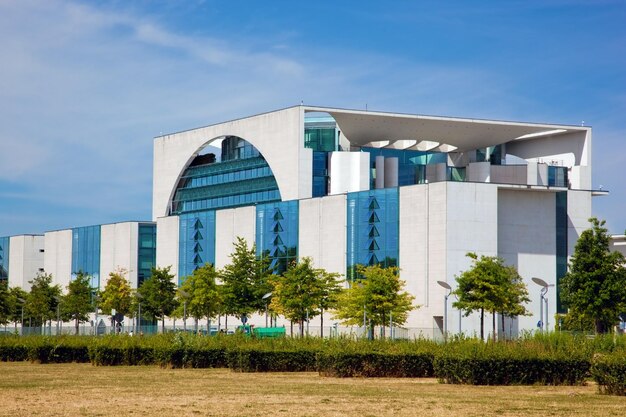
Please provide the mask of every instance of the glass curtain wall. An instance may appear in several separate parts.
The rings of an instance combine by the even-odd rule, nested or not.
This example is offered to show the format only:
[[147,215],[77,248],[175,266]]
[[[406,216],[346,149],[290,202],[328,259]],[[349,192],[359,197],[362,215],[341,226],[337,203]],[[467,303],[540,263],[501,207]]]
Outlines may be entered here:
[[10,247],[9,249],[10,237],[0,237],[0,282],[5,280],[8,284],[9,260],[9,253]]
[[79,272],[81,272],[90,276],[90,283],[91,287],[96,289],[100,287],[100,259],[101,225],[82,227],[72,229],[72,279],[74,279]]
[[288,201],[258,205],[256,209],[256,244],[257,256],[264,258],[269,258],[271,267],[275,273],[280,274],[286,270],[290,262],[297,261],[298,247],[299,206],[297,201]]
[[138,229],[138,262],[137,285],[138,287],[147,279],[151,276],[151,270],[156,264],[156,224],[139,224]]
[[178,272],[179,286],[183,283],[186,277],[190,275],[197,269],[207,263],[215,265],[215,236],[216,232],[215,223],[215,212],[214,210],[191,213],[181,215],[179,219],[179,268]]
[[356,265],[380,265],[385,267],[398,265],[399,251],[399,197],[398,188],[388,188],[352,193],[348,193],[347,198],[347,271],[346,278],[351,281],[357,279]]
[[561,300],[561,287],[560,282],[567,272],[567,260],[568,244],[567,240],[568,226],[567,203],[567,191],[564,191],[555,193],[556,203],[556,275],[557,307],[557,313],[566,313],[567,311],[563,306]]

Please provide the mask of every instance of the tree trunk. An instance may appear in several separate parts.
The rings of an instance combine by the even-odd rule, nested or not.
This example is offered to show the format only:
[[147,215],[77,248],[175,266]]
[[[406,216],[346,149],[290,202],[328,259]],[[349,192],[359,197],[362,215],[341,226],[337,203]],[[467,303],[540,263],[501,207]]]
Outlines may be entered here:
[[300,320],[299,327],[300,325],[300,337],[302,338],[304,335],[304,320]]
[[506,339],[505,324],[505,316],[502,312],[501,315],[501,319],[502,329],[502,333],[503,339]]
[[323,318],[324,310],[322,309],[320,309],[321,314],[320,315],[320,325],[321,323],[320,331],[320,337],[322,338],[324,337],[323,330],[323,322],[324,324]]
[[228,315],[225,315],[225,332],[228,333]]
[[75,320],[75,335],[78,335],[79,333],[79,321],[78,316]]
[[596,334],[602,334],[606,333],[606,330],[604,324],[601,320],[595,320],[595,330]]
[[480,313],[480,330],[481,340],[484,341],[484,310],[485,309],[481,308]]
[[492,311],[492,338],[495,343],[496,340],[496,312],[494,311]]
[[162,334],[166,333],[165,332],[165,316],[163,313],[162,320]]

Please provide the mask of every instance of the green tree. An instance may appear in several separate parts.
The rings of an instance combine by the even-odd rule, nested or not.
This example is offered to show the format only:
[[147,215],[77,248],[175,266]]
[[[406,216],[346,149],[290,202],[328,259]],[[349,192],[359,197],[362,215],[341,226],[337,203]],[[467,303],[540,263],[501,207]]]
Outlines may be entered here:
[[224,314],[229,315],[235,315],[239,317],[246,317],[252,313],[263,310],[265,306],[263,296],[272,290],[269,281],[271,272],[267,258],[257,258],[255,245],[249,248],[245,239],[238,237],[235,243],[235,250],[231,257],[231,263],[225,266],[219,275],[223,283],[222,291],[224,306]]
[[32,317],[34,324],[44,326],[47,320],[52,321],[56,316],[56,312],[58,301],[61,295],[61,290],[59,285],[51,285],[53,280],[52,275],[45,273],[40,273],[32,280],[28,282],[31,284],[31,290],[28,297],[26,307],[29,317]]
[[604,227],[605,222],[594,217],[589,219],[591,228],[583,232],[578,240],[570,263],[568,272],[561,281],[561,296],[564,303],[569,309],[569,313],[576,321],[583,322],[591,320],[594,324],[596,333],[605,333],[610,330],[612,326],[618,322],[618,314],[626,310],[626,269],[624,265],[625,259],[621,253],[610,251],[608,230]]
[[24,325],[22,322],[22,310],[25,309],[26,303],[28,299],[28,293],[19,287],[13,287],[9,289],[9,296],[12,308],[10,311],[10,321],[14,323],[15,331],[17,331],[17,322],[19,321],[23,329]]
[[351,283],[350,287],[341,292],[335,316],[346,324],[355,325],[363,323],[364,315],[369,323],[369,337],[373,337],[373,330],[376,325],[382,326],[384,333],[384,328],[390,321],[397,326],[405,323],[410,311],[418,307],[413,304],[414,297],[404,290],[405,282],[399,278],[399,269],[395,267],[384,268],[378,265],[366,266],[359,265],[356,272],[360,278]]
[[148,316],[153,318],[162,320],[162,333],[165,333],[165,318],[174,311],[178,303],[176,299],[176,285],[173,280],[174,275],[170,273],[171,266],[163,268],[152,268],[151,277],[143,282],[138,291],[141,295],[141,299],[142,311]]
[[192,275],[187,277],[179,289],[178,294],[179,304],[178,313],[182,316],[180,309],[184,307],[184,302],[187,302],[186,311],[189,316],[193,317],[196,321],[205,317],[209,322],[220,313],[221,303],[220,299],[221,295],[216,281],[219,276],[212,265],[208,263],[192,272]]
[[89,275],[79,272],[75,278],[71,280],[67,287],[68,293],[62,297],[60,306],[61,314],[64,320],[74,320],[75,324],[75,334],[79,334],[79,327],[80,323],[89,320],[89,314],[93,308],[92,301],[93,290],[90,285],[91,279]]
[[[111,315],[114,309],[119,317],[129,316],[134,313],[132,306],[132,289],[129,282],[125,276],[127,271],[120,269],[110,273],[104,289],[100,294],[100,301],[99,306],[105,315]],[[114,329],[116,325],[115,320],[112,316],[112,322]]]
[[273,286],[273,292],[271,304],[271,309],[287,318],[291,321],[299,323],[300,335],[304,335],[304,321],[323,314],[324,310],[333,306],[341,289],[336,279],[340,274],[329,273],[322,269],[313,268],[311,257],[304,257],[298,262],[293,264],[281,275],[274,275],[270,280]]
[[9,323],[12,310],[14,309],[14,301],[11,297],[11,294],[8,287],[8,280],[0,280],[0,324],[5,326]]
[[458,287],[451,293],[457,296],[458,300],[453,303],[454,307],[464,311],[466,316],[475,311],[480,311],[480,329],[481,339],[484,339],[484,311],[492,312],[492,334],[495,341],[496,327],[495,314],[499,312],[503,315],[514,316],[528,314],[523,304],[529,301],[526,286],[514,267],[505,265],[502,258],[491,256],[478,256],[471,252],[465,255],[472,259],[472,267],[456,277]]

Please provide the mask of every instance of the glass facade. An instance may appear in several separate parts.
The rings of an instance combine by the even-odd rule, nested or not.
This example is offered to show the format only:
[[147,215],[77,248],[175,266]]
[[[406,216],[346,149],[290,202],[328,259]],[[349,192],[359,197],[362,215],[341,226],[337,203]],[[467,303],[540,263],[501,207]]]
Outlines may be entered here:
[[328,169],[327,170],[328,162],[328,152],[313,151],[313,166],[312,171],[313,179],[312,183],[313,183],[312,197],[320,197],[328,195],[329,189],[328,182],[329,184]]
[[447,163],[447,155],[444,153],[432,153],[420,151],[391,149],[362,147],[360,151],[370,153],[370,188],[374,189],[375,174],[375,160],[377,156],[392,157],[398,158],[398,185],[400,186],[417,184],[425,182],[425,166],[430,164]]
[[100,253],[101,231],[101,225],[91,226],[75,228],[72,229],[72,279],[74,279],[79,272],[89,275],[91,279],[90,284],[92,288],[99,288],[100,284]]
[[9,264],[10,238],[8,237],[0,237],[0,281],[8,281]]
[[548,185],[558,187],[568,187],[569,182],[568,181],[568,174],[567,167],[553,166],[548,166]]
[[256,245],[257,255],[263,258],[268,257],[270,260],[270,267],[278,274],[284,272],[287,268],[290,262],[297,260],[298,246],[299,208],[298,201],[281,202],[264,204],[256,206]]
[[312,127],[309,124],[309,127],[305,128],[304,142],[304,146],[315,151],[319,151],[330,152],[338,150],[338,134],[336,128],[330,128],[320,127],[322,128]]
[[215,210],[204,211],[184,214],[179,217],[179,268],[178,273],[179,281],[179,285],[183,284],[185,278],[193,273],[193,271],[207,263],[215,264],[215,236],[216,232],[215,223]]
[[399,195],[398,188],[389,188],[352,193],[348,193],[347,198],[347,270],[346,279],[353,281],[357,278],[356,265],[373,265],[378,264],[385,267],[398,265],[399,257]]
[[198,156],[185,171],[177,188],[172,205],[172,213],[177,214],[221,208],[235,207],[280,200],[280,193],[272,172],[268,164],[256,148],[248,142],[240,138],[231,136],[224,139],[222,143],[221,162],[216,162],[213,154]]
[[568,240],[567,236],[568,230],[567,197],[567,191],[555,193],[556,203],[556,273],[557,309],[557,313],[566,313],[567,311],[562,304],[561,299],[561,287],[560,282],[567,272],[567,264]]
[[147,279],[151,276],[151,270],[156,264],[156,224],[139,224],[138,229],[138,256],[137,285],[138,287]]

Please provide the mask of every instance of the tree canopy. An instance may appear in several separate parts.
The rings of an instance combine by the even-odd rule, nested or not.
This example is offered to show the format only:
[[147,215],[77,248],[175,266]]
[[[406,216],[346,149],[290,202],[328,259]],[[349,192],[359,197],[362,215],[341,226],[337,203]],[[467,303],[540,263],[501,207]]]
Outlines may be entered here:
[[56,311],[58,299],[61,295],[61,290],[59,285],[51,285],[53,279],[51,274],[44,273],[40,273],[32,280],[28,282],[31,284],[31,289],[27,299],[26,309],[29,315],[33,320],[35,325],[43,325],[48,320],[56,319]]
[[115,309],[116,314],[123,317],[134,313],[132,298],[132,290],[129,282],[125,276],[127,271],[120,269],[110,273],[106,284],[104,290],[100,292],[100,303],[99,305],[105,315],[110,315]]
[[75,278],[67,285],[68,293],[62,297],[60,306],[61,314],[64,320],[68,319],[75,321],[75,334],[79,333],[79,323],[89,320],[89,314],[93,308],[92,303],[92,289],[90,285],[90,276],[83,273],[79,272]]
[[574,254],[569,265],[569,271],[561,280],[561,296],[564,303],[569,309],[569,313],[577,322],[593,321],[597,333],[604,333],[610,330],[612,326],[618,322],[618,315],[626,310],[626,272],[624,256],[618,252],[611,252],[609,244],[610,238],[608,231],[604,226],[605,222],[594,217],[589,219],[592,228],[583,231],[575,246]]
[[[193,271],[192,275],[186,277],[178,292],[179,306],[178,311],[187,301],[186,308],[187,314],[197,320],[205,318],[209,320],[215,317],[220,313],[221,301],[221,295],[216,281],[218,275],[213,265],[207,263],[203,266]],[[177,311],[181,317],[183,312]]]
[[342,291],[339,300],[335,316],[346,324],[355,325],[363,323],[364,312],[370,327],[370,338],[374,325],[386,326],[390,321],[397,326],[405,323],[410,311],[418,307],[413,304],[414,297],[404,290],[405,281],[400,280],[398,267],[390,267],[384,268],[378,265],[366,266],[359,265],[356,272],[360,278],[351,283],[349,288]]
[[255,245],[249,248],[245,239],[238,236],[234,251],[231,255],[231,262],[222,269],[220,276],[223,283],[222,289],[223,305],[224,314],[233,315],[240,317],[247,316],[252,313],[264,310],[265,306],[263,296],[273,290],[268,280],[272,274],[267,258],[257,258]]
[[479,311],[481,322],[480,329],[481,339],[484,339],[484,311],[491,312],[493,316],[492,327],[492,337],[496,338],[496,329],[495,314],[499,313],[503,315],[513,316],[529,314],[523,304],[530,301],[526,287],[522,279],[514,267],[505,265],[502,258],[491,256],[478,256],[471,252],[465,255],[472,259],[472,267],[456,277],[458,287],[451,293],[457,296],[458,300],[453,303],[454,307],[464,311],[466,316],[475,311]]
[[177,306],[176,293],[176,285],[173,280],[175,276],[170,273],[171,266],[163,268],[152,268],[151,277],[144,281],[138,290],[141,297],[141,302],[142,310],[146,316],[162,320],[162,333],[165,329],[165,318],[171,314]]

